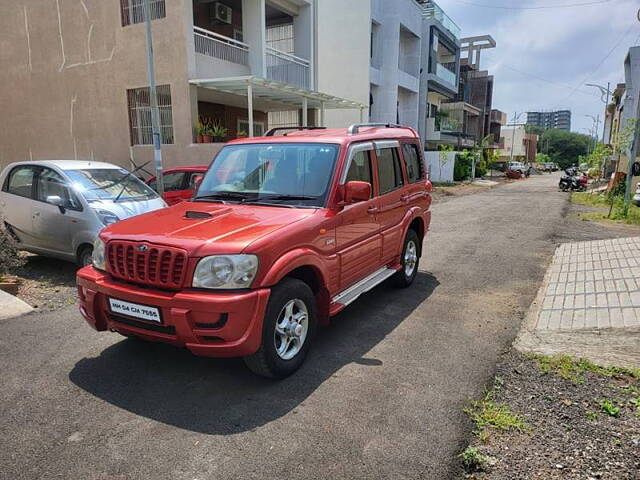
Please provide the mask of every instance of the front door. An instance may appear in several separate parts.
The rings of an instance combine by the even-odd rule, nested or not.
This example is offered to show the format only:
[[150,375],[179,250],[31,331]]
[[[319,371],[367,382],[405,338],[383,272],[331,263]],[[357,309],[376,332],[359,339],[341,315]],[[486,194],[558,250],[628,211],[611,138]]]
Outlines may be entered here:
[[[380,227],[377,215],[377,200],[374,192],[371,199],[346,206],[338,215],[336,234],[337,249],[340,262],[340,288],[344,289],[376,270],[380,265],[382,239],[379,233]],[[355,145],[351,148],[346,168],[347,172],[343,179],[343,184],[349,181],[363,181],[374,185],[373,152],[373,143]]]
[[380,223],[382,236],[382,263],[388,263],[400,254],[399,249],[402,243],[403,227],[402,221],[406,213],[408,197],[403,188],[404,179],[399,152],[399,141],[383,141],[375,143],[376,167],[378,180],[379,202],[378,218]]

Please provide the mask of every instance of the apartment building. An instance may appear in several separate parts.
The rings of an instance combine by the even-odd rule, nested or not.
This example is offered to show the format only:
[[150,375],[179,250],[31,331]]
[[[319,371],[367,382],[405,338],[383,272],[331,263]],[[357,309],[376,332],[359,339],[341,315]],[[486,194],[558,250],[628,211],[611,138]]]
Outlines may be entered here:
[[501,147],[499,151],[501,163],[506,163],[510,161],[531,162],[535,162],[537,149],[538,135],[527,133],[524,126],[515,126],[517,127],[503,128],[501,132],[502,136],[500,141]]
[[567,110],[559,110],[557,111],[549,111],[527,112],[527,124],[541,127],[545,129],[556,129],[570,131],[571,129],[571,111]]
[[[370,0],[352,0],[348,9],[339,0],[151,0],[151,12],[164,166],[209,162],[222,143],[198,143],[198,124],[220,124],[228,130],[222,141],[245,135],[261,135],[269,126],[269,114],[294,112],[300,124],[342,124],[368,116],[368,74],[348,76],[362,69],[368,73]],[[152,159],[150,104],[146,60],[146,48],[143,0],[106,0],[95,2],[33,0],[29,3],[5,5],[0,23],[5,40],[1,52],[0,82],[12,88],[1,88],[0,166],[21,159],[87,158],[129,166],[129,158],[139,165]],[[353,37],[365,35],[365,43],[352,46]],[[340,48],[349,54],[341,59]]]

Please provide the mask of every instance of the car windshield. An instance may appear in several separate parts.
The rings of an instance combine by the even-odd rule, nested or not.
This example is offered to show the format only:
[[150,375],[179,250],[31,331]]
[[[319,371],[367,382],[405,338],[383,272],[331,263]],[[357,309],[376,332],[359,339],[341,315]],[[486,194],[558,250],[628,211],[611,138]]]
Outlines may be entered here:
[[223,148],[206,174],[197,193],[196,201],[221,201],[289,206],[317,207],[324,205],[338,152],[338,144],[270,143],[268,144],[251,144],[233,145]]
[[77,192],[83,195],[87,201],[113,200],[122,201],[128,201],[148,199],[158,197],[155,192],[127,170],[114,168],[110,169],[88,169],[66,170],[65,172],[70,179],[72,188]]

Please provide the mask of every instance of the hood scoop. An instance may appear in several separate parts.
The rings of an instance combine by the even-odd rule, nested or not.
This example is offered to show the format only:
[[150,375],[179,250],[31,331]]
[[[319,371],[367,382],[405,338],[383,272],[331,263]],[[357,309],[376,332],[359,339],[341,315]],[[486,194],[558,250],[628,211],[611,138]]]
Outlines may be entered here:
[[186,211],[184,215],[184,218],[197,220],[198,219],[205,219],[210,218],[214,215],[208,212],[198,211]]

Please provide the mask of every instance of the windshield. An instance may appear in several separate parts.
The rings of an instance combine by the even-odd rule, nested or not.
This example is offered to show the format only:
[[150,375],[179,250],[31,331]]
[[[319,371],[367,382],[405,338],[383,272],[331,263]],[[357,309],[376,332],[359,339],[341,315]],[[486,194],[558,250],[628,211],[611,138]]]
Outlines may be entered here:
[[311,144],[291,143],[275,144],[249,144],[227,146],[221,150],[202,182],[197,194],[196,200],[226,201],[244,203],[281,205],[286,206],[320,206],[324,205],[337,156],[339,146],[332,144]]
[[87,201],[112,200],[127,201],[149,199],[157,197],[156,193],[132,174],[124,169],[81,169],[77,170],[66,170],[65,172],[70,179],[73,189],[84,196]]

